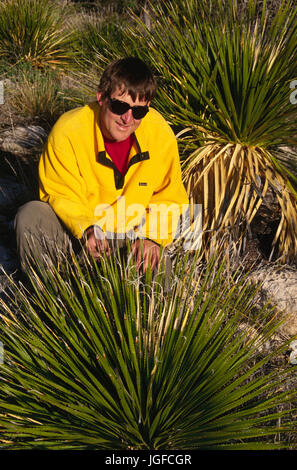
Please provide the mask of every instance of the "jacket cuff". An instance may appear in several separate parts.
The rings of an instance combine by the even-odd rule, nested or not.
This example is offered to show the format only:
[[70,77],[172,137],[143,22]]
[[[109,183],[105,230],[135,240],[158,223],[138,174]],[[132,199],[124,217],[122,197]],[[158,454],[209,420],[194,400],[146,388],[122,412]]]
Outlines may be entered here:
[[89,233],[90,233],[93,228],[94,230],[94,225],[92,225],[88,227],[84,230],[82,237],[82,238],[86,238],[87,240]]
[[139,239],[148,240],[152,242],[160,247],[163,246],[154,240],[147,237],[140,237],[142,238],[136,237],[136,239]]

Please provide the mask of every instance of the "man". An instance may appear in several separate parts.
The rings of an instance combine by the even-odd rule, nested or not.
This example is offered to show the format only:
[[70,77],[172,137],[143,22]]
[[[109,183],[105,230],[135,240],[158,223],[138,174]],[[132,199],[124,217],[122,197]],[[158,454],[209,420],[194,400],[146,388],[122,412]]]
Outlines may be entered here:
[[69,241],[79,240],[84,242],[89,254],[98,260],[104,252],[108,257],[113,251],[115,238],[122,244],[128,239],[132,242],[132,251],[136,258],[138,268],[142,265],[144,272],[150,262],[152,270],[159,265],[161,249],[173,240],[179,217],[189,201],[182,183],[177,143],[172,131],[162,116],[149,106],[157,88],[151,70],[139,58],[125,58],[113,62],[105,69],[99,84],[96,101],[85,106],[67,112],[61,116],[54,126],[41,156],[39,167],[40,201],[33,201],[20,208],[15,221],[18,251],[24,270],[31,255],[42,255],[44,248],[40,238],[46,238],[49,251],[53,257],[58,247],[63,249]]

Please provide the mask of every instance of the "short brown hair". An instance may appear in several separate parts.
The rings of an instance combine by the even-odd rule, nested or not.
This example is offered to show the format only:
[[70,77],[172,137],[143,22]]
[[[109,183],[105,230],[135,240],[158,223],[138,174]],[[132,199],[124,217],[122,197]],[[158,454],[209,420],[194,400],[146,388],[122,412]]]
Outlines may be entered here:
[[139,100],[151,101],[155,94],[157,86],[156,82],[150,69],[143,61],[135,57],[129,57],[121,59],[112,62],[107,66],[103,73],[97,90],[102,93],[102,98],[105,98],[113,93],[118,87],[123,90],[123,94],[127,91],[133,100],[134,102],[138,96]]

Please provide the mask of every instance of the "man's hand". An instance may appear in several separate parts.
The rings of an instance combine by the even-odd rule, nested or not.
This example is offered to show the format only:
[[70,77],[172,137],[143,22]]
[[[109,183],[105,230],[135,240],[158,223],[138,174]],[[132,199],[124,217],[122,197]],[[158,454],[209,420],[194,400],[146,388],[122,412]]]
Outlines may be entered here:
[[92,228],[88,229],[85,235],[86,242],[86,246],[88,250],[89,254],[93,256],[96,261],[104,254],[109,257],[112,251],[104,234],[97,226],[95,231],[93,226]]
[[132,245],[132,252],[133,256],[136,255],[136,266],[138,271],[141,266],[144,274],[150,263],[152,271],[158,266],[160,257],[160,246],[150,240],[144,239],[137,239]]

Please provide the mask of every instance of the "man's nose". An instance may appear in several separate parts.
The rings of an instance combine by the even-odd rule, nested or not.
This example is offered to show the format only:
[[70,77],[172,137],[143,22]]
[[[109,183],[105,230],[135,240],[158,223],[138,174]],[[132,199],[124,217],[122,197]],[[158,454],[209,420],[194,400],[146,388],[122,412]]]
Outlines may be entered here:
[[132,111],[130,108],[128,111],[121,116],[122,121],[126,124],[127,124],[131,122],[133,118]]

